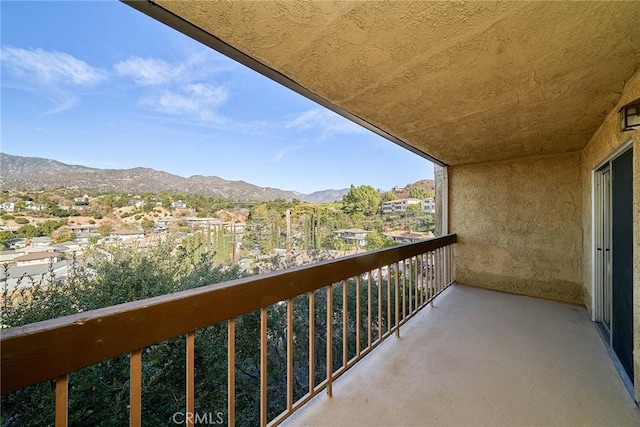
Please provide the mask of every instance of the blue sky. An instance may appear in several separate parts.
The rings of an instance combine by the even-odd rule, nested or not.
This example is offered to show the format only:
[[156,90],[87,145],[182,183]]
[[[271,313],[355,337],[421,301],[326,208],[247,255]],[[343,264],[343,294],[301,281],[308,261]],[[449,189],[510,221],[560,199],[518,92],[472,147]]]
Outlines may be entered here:
[[367,184],[385,190],[419,180],[433,177],[433,164],[387,141],[127,6],[117,1],[77,2],[4,1],[0,3],[1,25],[1,151],[9,154],[51,158],[67,163],[103,168],[149,167],[183,176],[210,175],[306,193],[325,189]]

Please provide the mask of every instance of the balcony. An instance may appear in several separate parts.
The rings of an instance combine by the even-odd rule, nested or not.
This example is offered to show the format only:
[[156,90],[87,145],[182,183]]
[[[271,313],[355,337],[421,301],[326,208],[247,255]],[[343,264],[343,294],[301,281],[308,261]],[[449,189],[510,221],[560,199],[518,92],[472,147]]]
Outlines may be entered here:
[[437,298],[434,307],[425,308],[403,327],[400,338],[388,340],[333,385],[333,397],[318,395],[288,420],[285,425],[323,426],[330,425],[369,426],[376,425],[605,425],[628,426],[640,425],[640,410],[635,406],[617,374],[599,335],[583,307],[454,284]]
[[[148,422],[150,391],[144,387],[147,366],[142,362],[158,343],[176,337],[183,337],[185,359],[167,360],[162,370],[178,366],[183,375],[184,406],[175,408],[173,423],[191,425],[215,421],[232,425],[373,425],[423,424],[427,419],[436,424],[600,424],[633,425],[640,422],[640,412],[626,393],[586,311],[578,306],[506,294],[453,284],[455,235],[315,264],[276,273],[209,286],[5,330],[2,336],[2,394],[7,394],[43,382],[51,384],[56,426],[79,424],[69,419],[78,388],[73,372],[124,355],[129,377],[123,384],[129,396],[114,409],[134,426]],[[202,399],[201,358],[197,350],[202,330],[217,324],[227,331],[224,353],[215,364],[226,366],[226,384],[215,385],[225,391],[226,410],[212,414]],[[255,313],[256,373],[246,373],[237,362],[245,350],[237,349],[236,324],[245,313]],[[247,377],[253,377],[255,403],[246,404],[246,391],[237,388]],[[284,370],[273,373],[274,358],[282,357]],[[285,314],[281,323],[273,322],[272,309]],[[247,408],[255,414],[254,419],[245,417]],[[308,308],[301,316],[300,303]],[[308,362],[300,361],[301,349]]]

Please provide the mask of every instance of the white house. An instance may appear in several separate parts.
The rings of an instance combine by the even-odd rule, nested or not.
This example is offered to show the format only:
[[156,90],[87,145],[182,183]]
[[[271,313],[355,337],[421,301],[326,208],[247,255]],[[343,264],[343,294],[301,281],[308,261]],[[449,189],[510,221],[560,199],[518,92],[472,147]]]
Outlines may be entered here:
[[429,198],[421,200],[421,210],[423,213],[432,215],[435,214],[435,210],[436,208],[435,203],[435,199],[433,198]]
[[382,213],[388,215],[393,214],[397,215],[405,214],[409,205],[418,205],[422,202],[418,199],[408,198],[410,199],[399,199],[386,202],[382,203]]
[[23,255],[15,258],[16,266],[19,267],[33,265],[54,263],[54,264],[58,262],[60,254],[56,252],[36,252]]
[[171,208],[176,209],[185,209],[187,208],[187,204],[181,200],[177,200],[179,201],[173,202],[171,204]]
[[6,212],[11,212],[15,211],[15,203],[11,202],[5,202],[1,204],[1,209]]
[[429,232],[426,233],[422,232],[415,232],[400,230],[383,233],[386,237],[396,242],[401,243],[412,243],[417,242],[428,239],[434,237],[433,233]]
[[339,239],[340,238],[347,243],[354,244],[361,246],[366,245],[366,237],[371,231],[355,228],[348,229],[341,229],[333,231],[338,235]]
[[118,230],[110,233],[109,238],[113,240],[123,242],[136,240],[143,239],[145,235],[143,230]]

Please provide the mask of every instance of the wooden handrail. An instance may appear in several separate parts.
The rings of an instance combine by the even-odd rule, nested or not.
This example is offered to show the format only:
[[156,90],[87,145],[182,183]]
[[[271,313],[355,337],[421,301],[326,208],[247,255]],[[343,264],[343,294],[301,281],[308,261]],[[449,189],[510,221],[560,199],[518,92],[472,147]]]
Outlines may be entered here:
[[307,265],[259,276],[255,276],[136,301],[17,327],[1,330],[0,346],[1,356],[1,391],[3,395],[98,363],[253,311],[373,270],[456,242],[456,234],[451,234],[422,242],[404,245]]

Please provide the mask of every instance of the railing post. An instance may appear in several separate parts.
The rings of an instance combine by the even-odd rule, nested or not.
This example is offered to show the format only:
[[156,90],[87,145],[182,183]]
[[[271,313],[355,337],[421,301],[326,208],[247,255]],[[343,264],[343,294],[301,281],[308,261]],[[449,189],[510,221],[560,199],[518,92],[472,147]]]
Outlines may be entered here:
[[293,326],[293,299],[289,299],[287,302],[287,340],[286,345],[287,355],[286,353],[287,361],[287,410],[291,412],[293,405],[293,333],[294,335]]
[[400,264],[398,260],[395,265],[396,265],[395,274],[395,319],[396,335],[399,339],[400,335],[399,306],[399,280],[400,270],[399,266]]
[[327,287],[327,310],[326,319],[327,327],[326,331],[327,335],[326,344],[326,361],[327,383],[327,393],[329,397],[332,397],[333,360],[333,283]]
[[267,416],[267,357],[267,308],[263,307],[261,310],[261,327],[260,364],[260,425],[264,427],[268,423]]
[[348,363],[348,280],[343,280],[343,286],[342,290],[343,296],[342,307],[343,337],[343,366],[346,370]]
[[309,302],[309,394],[313,395],[315,388],[315,294],[313,291],[308,294]]
[[130,353],[130,427],[137,427],[141,426],[141,400],[142,378],[142,350],[138,350]]
[[68,424],[68,375],[64,375],[56,378],[55,417],[55,423],[56,427],[66,427]]
[[195,407],[195,331],[187,333],[186,348],[186,421],[185,419],[187,425],[192,427],[194,425]]
[[227,422],[229,427],[235,426],[235,319],[233,318],[228,320],[228,396],[228,418]]

